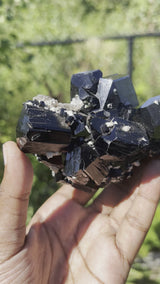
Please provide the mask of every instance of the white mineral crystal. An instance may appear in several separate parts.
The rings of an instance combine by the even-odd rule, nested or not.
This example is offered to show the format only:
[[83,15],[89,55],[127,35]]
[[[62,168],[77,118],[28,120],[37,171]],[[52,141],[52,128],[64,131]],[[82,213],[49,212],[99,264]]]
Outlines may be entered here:
[[131,129],[131,127],[127,125],[126,125],[122,127],[122,131],[127,132]]
[[81,101],[78,95],[77,95],[73,98],[72,99],[70,103],[61,103],[57,100],[48,96],[47,96],[40,94],[34,97],[33,96],[33,101],[35,100],[39,102],[44,102],[45,104],[45,108],[49,109],[49,110],[58,112],[63,108],[69,111],[78,111],[82,108],[83,104],[82,99]]

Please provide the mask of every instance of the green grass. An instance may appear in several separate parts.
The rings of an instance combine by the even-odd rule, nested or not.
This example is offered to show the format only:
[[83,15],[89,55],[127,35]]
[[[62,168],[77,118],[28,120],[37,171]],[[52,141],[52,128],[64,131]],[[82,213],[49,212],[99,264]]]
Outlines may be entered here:
[[132,268],[131,270],[128,278],[126,284],[160,284],[159,276],[157,274],[157,278],[154,272],[154,275],[153,272],[149,270],[143,270],[135,268]]
[[99,188],[93,196],[84,206],[85,207],[89,207],[99,195],[103,192],[104,188]]

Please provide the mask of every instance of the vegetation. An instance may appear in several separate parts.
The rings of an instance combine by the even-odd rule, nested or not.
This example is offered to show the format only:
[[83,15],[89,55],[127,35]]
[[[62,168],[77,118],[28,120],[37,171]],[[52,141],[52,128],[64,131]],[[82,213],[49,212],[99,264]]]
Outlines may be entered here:
[[[0,141],[1,145],[9,139],[16,140],[15,130],[21,107],[23,102],[40,93],[57,97],[62,101],[69,101],[70,78],[73,73],[79,72],[84,70],[101,69],[105,75],[116,73],[127,73],[127,43],[125,40],[111,41],[103,41],[98,38],[106,35],[129,34],[133,34],[149,32],[158,32],[160,29],[160,2],[152,0],[124,0],[120,1],[116,0],[79,0],[75,1],[55,0],[0,0],[0,92],[1,96],[0,101]],[[134,59],[133,82],[141,103],[148,98],[159,94],[160,84],[159,76],[160,72],[159,56],[160,48],[160,43],[159,39],[137,39],[134,43]],[[57,185],[52,178],[48,169],[43,166],[38,164],[32,157],[35,174],[33,189],[30,202],[29,213],[29,218],[45,199],[57,189]],[[140,252],[142,256],[152,249],[160,250],[160,227],[157,213],[152,227],[144,244]],[[17,43],[40,42],[55,40],[64,40],[67,38],[88,38],[88,42],[71,45],[36,47],[26,46],[22,48],[17,47]],[[2,178],[3,170],[2,154],[0,157],[0,174]]]

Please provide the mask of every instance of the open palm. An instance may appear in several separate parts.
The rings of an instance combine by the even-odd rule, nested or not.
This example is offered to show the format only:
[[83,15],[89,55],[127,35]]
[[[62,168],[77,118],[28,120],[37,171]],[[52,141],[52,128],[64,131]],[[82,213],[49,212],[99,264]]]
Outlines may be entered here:
[[73,188],[69,185],[64,185],[40,208],[32,219],[26,231],[25,225],[29,196],[32,184],[32,168],[30,163],[26,156],[17,148],[15,143],[9,142],[4,145],[5,159],[6,163],[4,177],[1,185],[0,198],[0,283],[36,283],[47,283],[60,284],[65,283],[88,284],[105,283],[118,284],[125,283],[132,263],[139,249],[150,226],[160,197],[160,160],[153,161],[134,174],[133,178],[120,184],[110,184],[90,207],[85,208],[84,205],[91,198],[90,194]]

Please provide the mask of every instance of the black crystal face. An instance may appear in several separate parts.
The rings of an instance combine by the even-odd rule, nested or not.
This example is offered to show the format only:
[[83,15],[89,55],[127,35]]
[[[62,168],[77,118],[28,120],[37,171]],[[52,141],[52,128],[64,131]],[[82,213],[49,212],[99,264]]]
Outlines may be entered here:
[[22,151],[38,155],[39,160],[51,169],[55,174],[58,180],[65,180],[80,189],[87,191],[94,191],[100,187],[104,187],[108,182],[117,182],[125,178],[131,177],[133,166],[139,166],[141,161],[146,157],[160,154],[160,96],[150,99],[137,109],[138,101],[133,85],[129,76],[114,75],[103,78],[100,69],[82,73],[74,74],[71,79],[71,104],[63,104],[49,97],[39,95],[31,101],[25,102],[19,120],[17,127],[17,143]]

